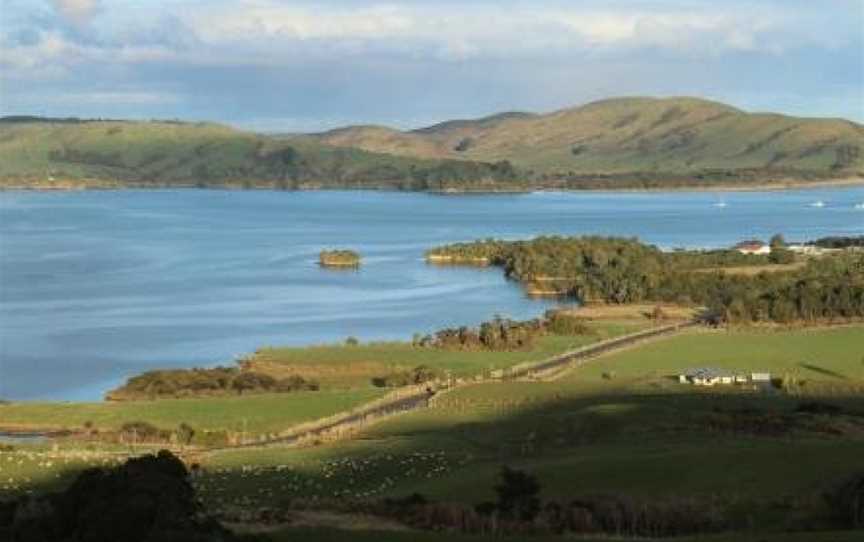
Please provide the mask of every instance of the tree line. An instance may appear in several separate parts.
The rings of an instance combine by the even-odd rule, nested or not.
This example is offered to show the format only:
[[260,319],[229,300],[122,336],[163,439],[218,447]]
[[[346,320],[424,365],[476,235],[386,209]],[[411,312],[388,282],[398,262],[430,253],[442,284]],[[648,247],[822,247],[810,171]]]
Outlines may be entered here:
[[426,255],[432,259],[442,259],[452,263],[476,264],[482,262],[501,267],[509,278],[519,281],[529,288],[577,298],[584,302],[603,302],[613,304],[660,302],[703,305],[729,322],[753,322],[766,321],[785,322],[864,318],[864,253],[850,251],[807,259],[802,268],[786,268],[750,274],[732,273],[727,268],[789,263],[791,254],[784,252],[784,259],[773,258],[769,255],[746,255],[734,250],[682,250],[667,252],[634,239],[591,236],[586,237],[540,237],[527,241],[502,241],[490,239],[449,245],[430,250]]

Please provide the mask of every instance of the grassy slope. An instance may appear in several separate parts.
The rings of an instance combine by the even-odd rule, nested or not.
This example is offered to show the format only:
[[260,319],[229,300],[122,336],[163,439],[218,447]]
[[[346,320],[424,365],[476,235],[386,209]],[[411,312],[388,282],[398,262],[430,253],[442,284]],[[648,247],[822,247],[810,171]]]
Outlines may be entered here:
[[[841,437],[799,430],[778,436],[711,432],[703,422],[720,411],[763,411],[791,412],[801,399],[781,394],[758,394],[732,389],[697,390],[661,378],[708,355],[719,365],[742,369],[756,366],[777,372],[798,370],[802,361],[818,361],[819,370],[804,373],[810,384],[837,381],[842,373],[846,387],[864,385],[861,361],[864,326],[851,327],[781,331],[694,333],[658,341],[601,358],[573,371],[567,378],[548,383],[517,382],[473,386],[441,395],[432,409],[407,414],[369,427],[357,439],[304,449],[269,448],[222,451],[201,459],[205,474],[195,481],[208,505],[277,506],[293,498],[398,495],[419,491],[434,498],[475,502],[490,498],[498,467],[504,463],[532,471],[540,478],[545,498],[569,498],[575,495],[616,492],[640,496],[708,495],[745,502],[789,496],[816,498],[825,485],[861,468],[864,455],[864,427],[859,416],[815,420],[845,430]],[[0,452],[0,496],[4,491],[4,475],[14,479],[15,488],[32,483],[61,483],[83,464],[100,463],[105,458],[46,453]],[[415,540],[437,540],[434,534],[362,534],[322,529],[288,530],[281,536],[317,540],[400,540],[409,535]],[[788,523],[788,508],[758,508],[759,528],[781,528]],[[854,536],[841,533],[821,536],[754,535],[753,540],[855,540]],[[830,396],[831,401],[842,401],[851,412],[864,413],[864,399],[861,394],[846,397]],[[717,541],[752,539],[743,534],[704,538]],[[614,379],[602,378],[603,371],[616,371]]]
[[[858,151],[855,157],[844,158],[842,147],[864,148],[864,126],[838,119],[805,119],[772,114],[749,114],[719,103],[691,98],[651,99],[647,97],[607,100],[544,115],[528,116],[506,116],[450,123],[411,132],[401,132],[381,127],[362,127],[342,129],[320,135],[321,140],[330,144],[403,155],[492,161],[506,159],[519,166],[548,172],[603,173],[624,173],[637,171],[688,172],[706,169],[771,168],[826,171],[832,168],[860,171],[864,166],[864,152]],[[459,151],[455,148],[466,138],[472,139],[468,149]]]
[[[109,186],[133,183],[146,185],[208,185],[292,187],[395,187],[413,189],[515,189],[542,183],[541,175],[620,175],[639,183],[634,173],[650,174],[660,184],[665,174],[677,185],[694,181],[691,177],[711,170],[758,170],[777,179],[812,174],[823,178],[861,175],[864,170],[864,126],[840,119],[804,119],[771,114],[748,114],[722,104],[691,98],[658,99],[629,98],[608,100],[544,115],[503,114],[472,121],[452,121],[408,133],[376,126],[350,127],[312,136],[266,137],[213,124],[188,124],[169,122],[0,122],[0,186],[40,186],[73,187],[87,179],[90,185]],[[489,165],[506,159],[518,167],[517,173]],[[758,182],[762,177],[749,174],[741,178]],[[714,175],[712,183],[727,178]]]
[[[731,498],[757,498],[812,494],[829,482],[861,468],[864,455],[864,424],[859,416],[832,422],[844,430],[840,437],[800,429],[778,436],[718,432],[707,429],[706,422],[718,413],[745,410],[791,413],[800,399],[793,396],[764,394],[729,389],[701,390],[656,378],[678,369],[681,360],[710,351],[713,360],[736,359],[773,370],[794,369],[802,359],[821,359],[825,369],[846,374],[858,388],[864,385],[857,345],[863,344],[864,326],[848,328],[755,334],[747,332],[687,335],[659,341],[588,364],[565,379],[549,383],[519,382],[471,386],[440,396],[432,409],[410,413],[372,426],[357,440],[290,452],[277,449],[221,452],[208,458],[209,467],[226,469],[213,484],[228,489],[223,495],[239,496],[252,486],[272,495],[330,496],[344,488],[349,471],[352,495],[404,494],[416,490],[435,498],[476,502],[489,497],[499,466],[504,462],[532,470],[540,477],[546,497],[571,497],[577,493],[616,492],[648,496],[667,494],[671,486],[677,494],[715,494]],[[864,397],[859,394],[847,397],[830,396],[831,400],[844,401],[853,412],[864,412]],[[295,467],[291,485],[285,490],[285,476],[274,469],[280,464]],[[231,472],[240,465],[255,465],[254,473],[239,481]],[[812,381],[834,382],[835,376],[818,371],[808,376]],[[600,374],[613,366],[618,375],[612,380],[603,379]]]
[[[413,171],[435,170],[447,165],[440,161],[376,154],[354,149],[336,148],[308,140],[287,140],[262,136],[219,125],[157,122],[107,121],[70,123],[38,122],[0,122],[0,183],[12,186],[25,186],[37,183],[62,185],[86,180],[101,186],[126,183],[149,185],[195,186],[202,184],[252,185],[285,187],[306,186],[397,186],[410,181]],[[482,173],[486,166],[476,165]]]
[[753,371],[769,371],[778,377],[788,372],[802,379],[825,385],[864,384],[864,326],[817,329],[805,329],[783,332],[751,330],[747,331],[704,333],[690,333],[597,360],[571,373],[567,379],[575,385],[603,384],[602,373],[614,370],[617,379],[644,381],[673,374],[688,368],[709,366],[744,372]]

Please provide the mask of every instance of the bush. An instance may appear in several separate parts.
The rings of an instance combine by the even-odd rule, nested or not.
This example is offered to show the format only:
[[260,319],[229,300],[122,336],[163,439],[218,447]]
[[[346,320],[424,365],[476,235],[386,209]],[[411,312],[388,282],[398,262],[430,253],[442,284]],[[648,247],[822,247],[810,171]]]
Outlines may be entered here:
[[142,421],[131,421],[123,424],[119,431],[119,435],[124,441],[139,442],[168,442],[171,438],[171,431],[163,430],[148,422]]
[[320,385],[316,382],[307,380],[298,375],[293,375],[283,379],[279,380],[276,384],[273,390],[279,392],[310,391],[317,391],[320,389]]
[[499,473],[500,483],[494,487],[498,498],[496,506],[501,517],[523,521],[532,521],[540,511],[540,501],[538,495],[540,490],[540,486],[536,478],[527,473],[504,466]]
[[839,483],[831,490],[825,494],[825,499],[835,517],[847,527],[856,528],[864,527],[864,473],[858,473]]
[[842,414],[843,410],[840,406],[832,404],[816,401],[810,401],[799,404],[796,409],[796,412],[803,413],[817,414],[833,416]]
[[550,310],[545,314],[546,322],[546,327],[548,331],[556,335],[588,335],[593,333],[587,322],[584,318],[558,310]]
[[278,392],[288,392],[304,390],[319,390],[318,384],[312,381],[307,381],[298,376],[292,376],[282,380],[278,380],[268,374],[247,370],[217,367],[212,369],[173,370],[167,371],[152,371],[133,377],[123,386],[109,393],[107,399],[114,400],[156,399],[162,397],[180,398],[185,397],[253,393]]
[[432,342],[432,346],[442,349],[476,351],[480,350],[495,351],[506,351],[523,350],[531,347],[535,339],[546,332],[543,322],[539,320],[517,321],[497,317],[491,321],[483,322],[478,329],[466,327],[444,329],[436,333]]
[[777,248],[773,248],[768,256],[770,263],[775,264],[789,264],[795,262],[795,254],[791,251],[785,248]]
[[190,445],[195,435],[195,431],[192,427],[185,423],[181,423],[178,428],[176,432],[177,437],[180,442],[185,445]]
[[249,371],[250,372],[242,372],[232,381],[231,388],[241,394],[245,391],[269,391],[275,388],[277,383],[276,379],[268,375]]
[[410,370],[396,372],[386,376],[372,378],[372,384],[377,387],[398,387],[423,384],[439,377],[438,373],[425,365],[421,365]]

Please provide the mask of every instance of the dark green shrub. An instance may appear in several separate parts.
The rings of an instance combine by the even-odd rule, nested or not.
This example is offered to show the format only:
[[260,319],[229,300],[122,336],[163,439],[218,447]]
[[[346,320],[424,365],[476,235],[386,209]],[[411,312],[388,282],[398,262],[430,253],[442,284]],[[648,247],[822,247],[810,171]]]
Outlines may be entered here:
[[501,517],[523,521],[532,521],[540,511],[540,500],[538,496],[540,491],[540,486],[535,477],[527,473],[504,466],[499,473],[500,483],[494,487],[497,498],[497,509]]
[[438,378],[439,373],[427,366],[421,365],[410,370],[406,370],[395,372],[387,376],[375,377],[371,379],[372,384],[377,387],[399,387],[422,384]]
[[551,310],[546,312],[546,327],[548,331],[556,335],[588,335],[592,333],[591,328],[587,325],[587,321],[583,318],[561,311]]
[[864,527],[864,473],[858,473],[847,478],[825,494],[825,498],[833,515],[847,527],[858,528]]
[[120,436],[126,441],[139,442],[166,442],[170,440],[171,436],[171,431],[163,430],[148,422],[142,421],[131,421],[123,424],[119,431]]
[[178,428],[176,432],[177,438],[179,442],[185,445],[191,444],[196,432],[191,426],[185,423],[181,423]]

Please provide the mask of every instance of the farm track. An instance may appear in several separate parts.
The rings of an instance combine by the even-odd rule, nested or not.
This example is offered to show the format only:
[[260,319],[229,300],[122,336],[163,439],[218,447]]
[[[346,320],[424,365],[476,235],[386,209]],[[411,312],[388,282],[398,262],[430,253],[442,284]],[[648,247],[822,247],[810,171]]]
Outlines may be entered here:
[[624,349],[655,339],[676,334],[702,324],[695,320],[647,330],[612,339],[584,347],[578,350],[563,354],[545,362],[538,363],[524,375],[516,375],[531,377],[542,380],[555,380],[571,369],[579,366],[590,360],[607,353]]
[[367,407],[336,415],[303,425],[303,429],[279,436],[231,445],[226,447],[210,448],[201,452],[206,453],[224,450],[258,448],[273,446],[297,446],[305,443],[343,438],[372,423],[392,416],[428,407],[430,401],[435,395],[428,390],[435,388],[436,392],[451,391],[471,385],[518,380],[531,381],[548,381],[559,377],[571,369],[579,366],[599,356],[658,338],[670,336],[699,325],[699,321],[693,320],[645,330],[593,344],[545,360],[521,364],[506,370],[492,372],[490,376],[451,382],[437,381],[413,387],[406,392],[394,394],[393,399],[380,401]]

